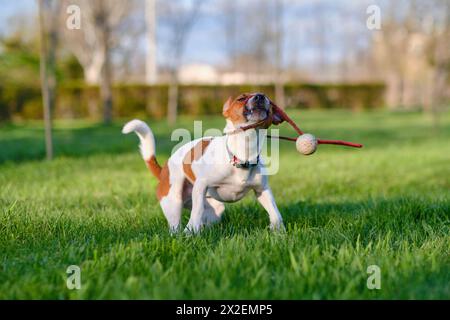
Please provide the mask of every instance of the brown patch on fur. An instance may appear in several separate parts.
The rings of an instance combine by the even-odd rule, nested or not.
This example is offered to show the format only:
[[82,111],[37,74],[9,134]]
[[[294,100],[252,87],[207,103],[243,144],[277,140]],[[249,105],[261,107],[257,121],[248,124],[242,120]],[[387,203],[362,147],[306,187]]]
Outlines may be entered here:
[[283,111],[271,101],[270,103],[271,107],[271,123],[277,125],[285,121],[285,116],[283,115]]
[[157,187],[157,197],[159,201],[169,193],[170,185],[170,174],[168,166],[168,165],[167,161],[166,164],[160,169],[159,182],[159,183]]
[[147,166],[152,173],[156,178],[160,179],[161,172],[162,168],[161,167],[157,161],[155,156],[153,155],[150,159],[146,161]]
[[[244,123],[247,121],[244,115],[245,108],[244,107],[248,99],[252,95],[249,93],[243,93],[233,100],[230,96],[225,103],[223,109],[223,116],[231,120],[235,124],[239,124]],[[277,125],[284,121],[283,116],[278,112],[279,108],[275,106],[271,101],[270,103],[270,107],[268,111],[268,116],[265,122],[264,122],[257,128],[263,128],[267,129],[269,127],[273,124]]]
[[230,96],[224,105],[223,110],[223,116],[230,120],[235,124],[245,123],[246,119],[244,115],[244,107],[246,103],[245,97],[246,99],[249,95],[247,94],[242,94],[235,99],[233,100]]
[[193,161],[198,160],[203,155],[206,150],[206,149],[211,141],[211,139],[205,139],[200,141],[188,152],[187,152],[183,160],[183,170],[186,176],[191,183],[193,183],[194,182],[196,178],[194,172],[193,174],[192,165]]
[[168,194],[170,187],[170,175],[167,161],[162,168],[157,161],[155,156],[153,156],[148,160],[146,162],[147,166],[152,173],[159,181],[156,193],[158,200],[160,200]]

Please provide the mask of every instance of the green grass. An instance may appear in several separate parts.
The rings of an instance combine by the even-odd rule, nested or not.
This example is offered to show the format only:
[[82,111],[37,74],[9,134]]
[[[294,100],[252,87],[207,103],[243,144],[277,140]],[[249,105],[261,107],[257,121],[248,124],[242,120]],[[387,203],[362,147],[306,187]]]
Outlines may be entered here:
[[[147,171],[137,151],[137,137],[120,135],[120,121],[109,128],[80,121],[56,122],[55,143],[57,158],[51,162],[44,161],[43,131],[38,123],[0,126],[0,299],[89,299],[130,298],[161,299],[165,298],[226,299],[446,299],[450,298],[449,206],[450,184],[450,114],[442,114],[439,129],[432,129],[430,118],[418,113],[391,113],[383,112],[352,114],[341,111],[293,113],[301,128],[324,138],[336,138],[365,143],[363,150],[322,145],[316,154],[308,157],[299,155],[291,143],[281,142],[280,172],[271,178],[271,185],[287,227],[286,234],[273,234],[268,229],[268,217],[251,195],[236,204],[228,205],[223,222],[197,236],[169,235],[165,220],[155,198],[155,180]],[[170,141],[170,130],[164,122],[149,121],[157,137],[158,159],[166,160],[174,143]],[[77,291],[66,289],[66,267],[73,264],[81,266],[82,289]],[[368,266],[374,264],[381,268],[381,290],[369,290],[366,286]],[[218,117],[205,117],[205,126],[222,128],[223,120]],[[178,126],[192,129],[192,118],[183,118]],[[293,131],[284,125],[284,132],[293,136]],[[188,211],[183,218],[187,222]]]

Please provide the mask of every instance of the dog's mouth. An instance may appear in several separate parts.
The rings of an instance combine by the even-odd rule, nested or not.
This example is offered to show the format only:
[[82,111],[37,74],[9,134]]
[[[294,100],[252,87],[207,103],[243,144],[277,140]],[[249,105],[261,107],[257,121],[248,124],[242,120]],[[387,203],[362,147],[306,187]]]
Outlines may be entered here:
[[262,94],[255,94],[249,99],[245,105],[244,115],[248,122],[255,122],[262,121],[267,119],[269,114],[270,103],[268,99]]
[[244,114],[247,120],[247,122],[256,122],[260,121],[265,120],[268,118],[268,112],[265,107],[258,107],[250,108],[246,107]]

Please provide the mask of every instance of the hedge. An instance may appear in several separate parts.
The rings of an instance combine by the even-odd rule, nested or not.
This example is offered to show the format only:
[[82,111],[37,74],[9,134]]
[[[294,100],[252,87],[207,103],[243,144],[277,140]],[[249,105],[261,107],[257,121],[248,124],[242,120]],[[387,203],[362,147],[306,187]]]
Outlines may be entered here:
[[[383,83],[333,84],[287,83],[285,87],[286,105],[290,108],[346,108],[357,110],[378,108],[384,106],[384,93],[385,87]],[[235,96],[243,92],[263,92],[274,99],[274,85],[229,85],[225,86],[211,85],[182,85],[179,89],[179,110],[180,114],[198,115],[203,114],[216,114],[221,112],[223,103],[230,96]],[[119,117],[146,116],[161,118],[165,116],[167,108],[168,85],[160,85],[150,86],[139,84],[121,84],[113,86],[114,116]],[[90,86],[80,83],[73,83],[58,87],[57,93],[57,106],[54,114],[56,118],[98,118],[102,115],[98,86]],[[37,119],[42,117],[42,100],[39,86],[27,87],[12,86],[4,87],[0,86],[0,120],[8,120],[12,118]]]

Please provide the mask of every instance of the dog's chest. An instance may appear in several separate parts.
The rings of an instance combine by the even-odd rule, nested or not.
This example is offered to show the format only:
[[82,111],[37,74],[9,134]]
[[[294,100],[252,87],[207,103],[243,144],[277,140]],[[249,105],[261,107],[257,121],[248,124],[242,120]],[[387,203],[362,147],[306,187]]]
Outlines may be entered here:
[[237,201],[241,199],[246,195],[249,190],[253,189],[258,186],[262,183],[262,177],[257,168],[243,169],[233,168],[232,174],[231,174],[222,181],[215,186],[208,188],[209,194],[214,198],[219,201],[228,202],[233,202]]

